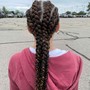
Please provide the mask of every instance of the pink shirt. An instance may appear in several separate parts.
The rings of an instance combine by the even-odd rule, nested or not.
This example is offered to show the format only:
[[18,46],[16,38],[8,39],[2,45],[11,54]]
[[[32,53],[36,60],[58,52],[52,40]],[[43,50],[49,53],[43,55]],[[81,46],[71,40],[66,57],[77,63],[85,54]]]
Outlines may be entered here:
[[[48,75],[47,86],[47,90],[78,90],[78,86],[80,77],[82,70],[83,63],[81,57],[73,52],[72,51],[68,51],[68,52],[62,55],[55,57],[49,57],[48,66],[49,64],[48,71]],[[20,52],[17,53],[12,56],[9,63],[8,69],[8,73],[10,81],[10,90],[35,90],[35,62],[36,58],[35,60],[35,54],[30,51],[29,48],[26,48]]]

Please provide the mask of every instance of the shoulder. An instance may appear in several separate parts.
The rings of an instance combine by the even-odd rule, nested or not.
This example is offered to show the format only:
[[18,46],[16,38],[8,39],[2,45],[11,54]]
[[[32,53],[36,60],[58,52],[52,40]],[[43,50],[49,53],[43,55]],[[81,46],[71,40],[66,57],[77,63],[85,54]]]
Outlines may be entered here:
[[10,58],[10,63],[12,63],[16,61],[18,61],[18,60],[20,56],[20,52],[16,52],[18,53],[14,53]]
[[11,77],[15,80],[16,77],[21,68],[20,62],[20,58],[23,50],[18,52],[17,52],[13,54],[10,58],[8,66],[8,70]]
[[66,71],[68,69],[69,70],[71,74],[76,75],[75,78],[77,75],[79,79],[80,76],[82,71],[83,65],[83,61],[81,56],[75,52],[71,50],[67,53],[69,54],[66,54],[67,56],[64,63],[65,63],[65,65],[66,69],[65,67]]
[[10,57],[9,63],[9,67],[17,66],[20,62],[20,58],[24,55],[21,54],[28,48],[26,48],[22,49],[22,50],[15,53]]
[[74,79],[75,81],[76,79],[75,83],[77,83],[78,82],[82,72],[83,66],[83,61],[82,56],[72,51],[71,52],[72,56],[74,59],[73,60],[75,68],[75,73],[76,71]]
[[77,60],[78,64],[80,62],[82,62],[82,58],[81,55],[78,54],[73,51],[70,50],[71,57],[76,60]]
[[77,69],[81,68],[82,69],[83,64],[83,60],[81,56],[81,55],[78,54],[73,51],[70,51],[70,55],[71,59],[73,62],[75,66],[76,68],[77,66]]
[[10,67],[13,67],[13,65],[17,65],[15,64],[19,62],[20,54],[20,52],[16,52],[18,53],[15,53],[10,57],[9,64]]

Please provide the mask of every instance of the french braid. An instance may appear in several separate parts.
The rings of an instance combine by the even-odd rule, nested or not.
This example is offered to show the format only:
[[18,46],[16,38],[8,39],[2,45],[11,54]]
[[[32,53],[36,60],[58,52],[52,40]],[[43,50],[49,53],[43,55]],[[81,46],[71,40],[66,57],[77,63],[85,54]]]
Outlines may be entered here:
[[36,67],[35,65],[36,69],[36,85],[35,90],[46,90],[47,88],[47,84],[46,84],[48,76],[48,65],[49,53],[50,43],[50,39],[55,31],[56,29],[57,23],[58,25],[59,19],[58,8],[53,5],[50,1],[39,1],[35,0],[33,3],[31,8],[26,11],[27,22],[28,28],[29,26],[29,31],[35,36],[36,42],[36,65],[35,63]]

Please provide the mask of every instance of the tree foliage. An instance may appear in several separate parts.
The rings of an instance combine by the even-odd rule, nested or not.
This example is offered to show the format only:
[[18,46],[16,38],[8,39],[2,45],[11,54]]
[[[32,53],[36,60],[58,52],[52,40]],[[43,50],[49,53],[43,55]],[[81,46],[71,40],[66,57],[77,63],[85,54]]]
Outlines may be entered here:
[[6,15],[7,15],[9,11],[7,10],[5,6],[2,7],[2,12]]
[[88,8],[87,11],[90,11],[90,3],[89,1],[87,8]]
[[66,13],[67,15],[71,14],[71,11],[67,11]]
[[78,15],[86,15],[86,12],[82,11],[81,11],[76,14]]
[[77,15],[77,12],[72,12],[72,15]]

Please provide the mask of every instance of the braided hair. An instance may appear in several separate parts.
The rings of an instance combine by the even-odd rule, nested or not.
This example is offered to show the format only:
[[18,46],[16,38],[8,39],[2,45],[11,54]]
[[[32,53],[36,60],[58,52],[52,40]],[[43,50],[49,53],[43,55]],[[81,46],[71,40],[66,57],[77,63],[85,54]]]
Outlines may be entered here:
[[36,85],[35,90],[46,90],[47,88],[47,84],[46,84],[48,76],[48,65],[49,53],[50,43],[50,39],[55,31],[56,29],[57,24],[58,26],[59,19],[58,8],[54,6],[51,2],[52,1],[41,1],[35,0],[33,3],[31,8],[26,11],[27,22],[28,28],[29,26],[29,31],[33,34],[36,40],[36,58],[35,56],[36,60],[35,64],[36,74]]

